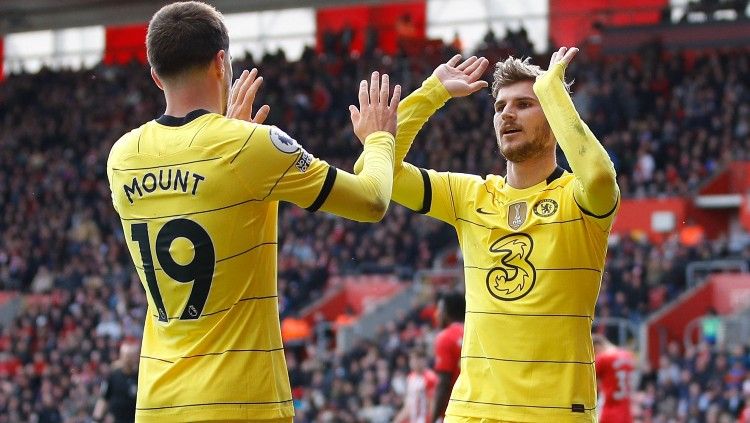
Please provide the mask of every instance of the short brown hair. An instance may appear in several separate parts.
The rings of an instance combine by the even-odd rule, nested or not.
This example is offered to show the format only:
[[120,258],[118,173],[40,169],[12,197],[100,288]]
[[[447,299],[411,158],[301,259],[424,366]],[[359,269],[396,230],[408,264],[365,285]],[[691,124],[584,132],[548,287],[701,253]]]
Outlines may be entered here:
[[162,7],[152,18],[149,24],[147,35],[147,51],[149,63],[160,77],[171,77],[196,68],[207,65],[218,51],[223,50],[227,51],[229,46],[228,32],[221,14],[214,7],[207,4],[195,1],[175,3]]
[[[492,86],[492,93],[493,97],[497,98],[498,93],[501,88],[523,81],[535,81],[537,76],[546,72],[537,65],[530,64],[530,56],[522,59],[510,56],[503,61],[497,63],[493,76],[494,80]],[[565,82],[565,88],[569,91],[572,84]]]

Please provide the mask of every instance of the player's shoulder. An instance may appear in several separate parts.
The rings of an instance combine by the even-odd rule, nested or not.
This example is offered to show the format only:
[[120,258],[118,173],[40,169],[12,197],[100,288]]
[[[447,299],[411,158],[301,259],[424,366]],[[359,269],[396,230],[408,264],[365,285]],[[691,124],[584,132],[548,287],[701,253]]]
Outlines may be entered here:
[[219,114],[213,113],[200,118],[206,119],[203,129],[204,135],[201,139],[207,142],[215,145],[216,139],[229,140],[247,140],[259,138],[267,138],[269,133],[269,126],[232,118],[228,118]]
[[233,119],[225,119],[224,125],[226,125],[229,131],[244,134],[248,141],[247,146],[253,149],[265,149],[275,153],[292,154],[298,153],[302,148],[296,140],[281,129],[274,125],[269,125],[259,124]]
[[481,188],[486,182],[485,178],[480,175],[456,172],[446,172],[448,180],[452,188],[462,191]]
[[140,140],[143,133],[146,127],[150,123],[146,123],[136,128],[135,128],[121,136],[113,145],[108,156],[107,167],[110,168],[115,166],[120,161],[129,156],[137,153]]

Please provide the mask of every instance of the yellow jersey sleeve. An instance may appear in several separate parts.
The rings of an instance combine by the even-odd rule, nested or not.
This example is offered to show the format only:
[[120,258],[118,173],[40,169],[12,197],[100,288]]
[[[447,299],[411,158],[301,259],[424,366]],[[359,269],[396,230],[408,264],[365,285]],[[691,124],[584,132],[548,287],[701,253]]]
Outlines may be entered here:
[[616,209],[619,203],[619,194],[614,167],[606,151],[577,113],[563,82],[565,66],[560,62],[553,66],[533,84],[533,88],[557,141],[565,155],[576,179],[574,191],[574,198],[584,214],[604,230],[608,230],[612,223]]
[[394,136],[387,132],[380,131],[369,135],[365,141],[363,156],[366,162],[359,174],[355,175],[344,171],[338,170],[326,201],[320,204],[322,210],[357,221],[372,222],[382,220],[392,196],[394,172]]
[[233,169],[237,172],[239,181],[252,193],[253,198],[263,201],[287,201],[311,211],[324,210],[351,219],[365,221],[379,220],[382,216],[378,209],[385,209],[391,197],[393,176],[393,136],[386,132],[375,132],[366,139],[364,155],[371,161],[361,175],[356,176],[339,170],[309,153],[295,140],[278,128],[270,126],[258,125],[254,129],[247,142],[236,154]]
[[[395,152],[395,165],[397,170],[405,158],[417,134],[431,116],[451,98],[449,93],[437,77],[431,76],[423,82],[422,86],[400,102],[398,110],[398,119]],[[354,166],[354,173],[360,173],[364,163],[364,155],[360,155]]]
[[483,183],[482,178],[475,175],[447,172],[440,172],[418,168],[404,161],[400,170],[396,175],[394,181],[393,200],[416,212],[430,216],[455,226],[461,214],[460,208],[474,201],[469,201],[470,193],[475,191],[477,186]]

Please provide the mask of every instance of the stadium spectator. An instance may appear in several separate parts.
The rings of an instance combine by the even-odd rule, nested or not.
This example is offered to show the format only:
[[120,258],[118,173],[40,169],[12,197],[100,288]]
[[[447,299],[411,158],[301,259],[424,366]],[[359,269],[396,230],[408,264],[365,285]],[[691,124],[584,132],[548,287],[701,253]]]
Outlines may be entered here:
[[403,407],[395,417],[393,422],[400,423],[426,423],[431,422],[431,411],[433,408],[434,392],[437,381],[437,376],[429,368],[426,361],[427,357],[424,351],[418,348],[412,350],[409,354],[409,367],[410,371],[406,379],[404,402]]
[[106,414],[111,414],[115,423],[135,422],[136,399],[138,376],[138,369],[140,346],[132,341],[125,341],[120,347],[118,360],[113,363],[113,367],[106,379],[101,385],[100,394],[93,411],[92,416],[95,422],[103,421]]

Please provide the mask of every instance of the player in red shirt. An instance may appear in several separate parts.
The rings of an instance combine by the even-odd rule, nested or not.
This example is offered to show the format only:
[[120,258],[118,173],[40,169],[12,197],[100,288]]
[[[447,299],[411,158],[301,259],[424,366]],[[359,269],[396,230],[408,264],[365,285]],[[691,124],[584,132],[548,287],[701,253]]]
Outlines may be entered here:
[[631,412],[631,396],[633,392],[635,379],[635,359],[632,353],[611,343],[606,337],[600,334],[592,335],[595,354],[596,372],[599,390],[599,397],[600,423],[631,423],[633,420]]
[[461,348],[464,330],[465,302],[464,296],[457,292],[451,292],[439,297],[435,319],[438,327],[442,328],[435,340],[435,371],[438,376],[438,382],[435,391],[435,398],[432,416],[434,422],[441,421],[449,401],[451,390],[457,379],[460,371]]

